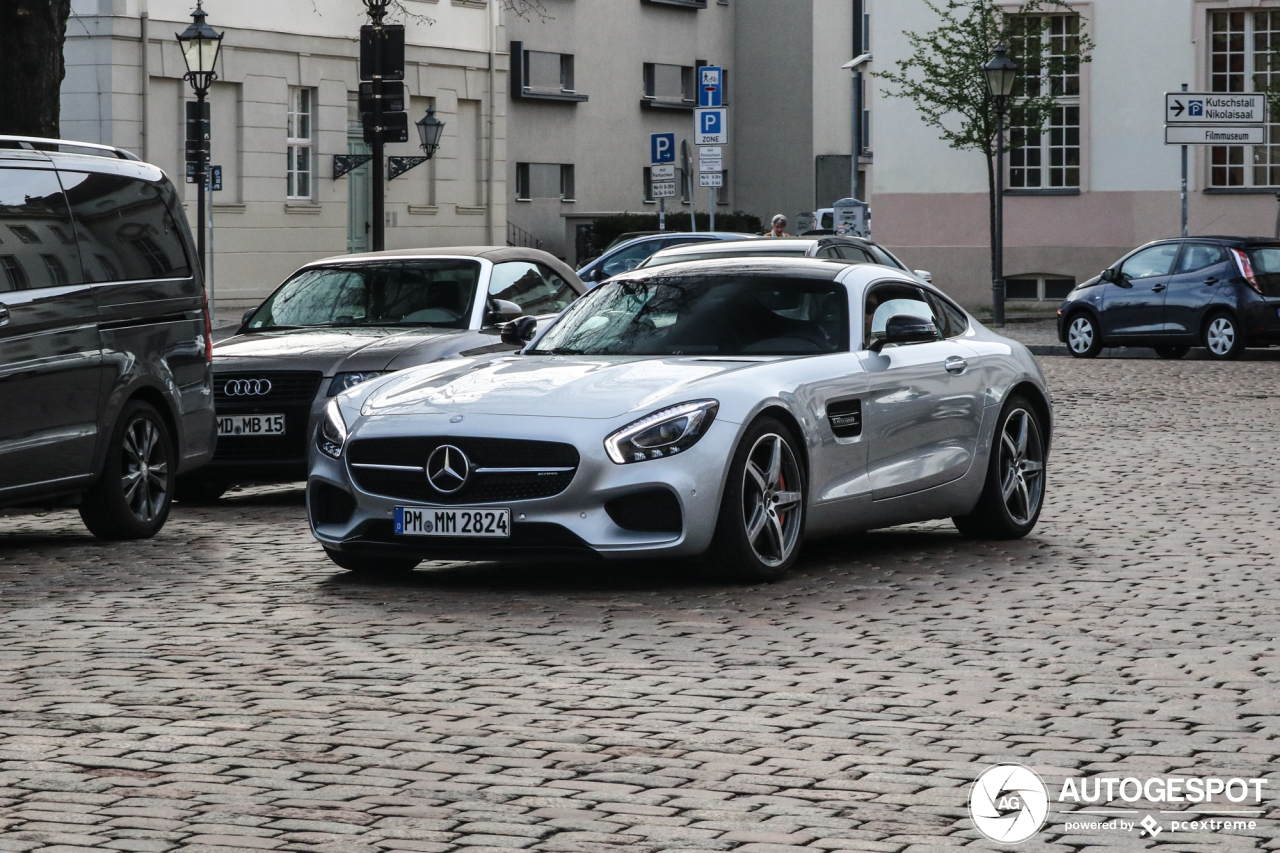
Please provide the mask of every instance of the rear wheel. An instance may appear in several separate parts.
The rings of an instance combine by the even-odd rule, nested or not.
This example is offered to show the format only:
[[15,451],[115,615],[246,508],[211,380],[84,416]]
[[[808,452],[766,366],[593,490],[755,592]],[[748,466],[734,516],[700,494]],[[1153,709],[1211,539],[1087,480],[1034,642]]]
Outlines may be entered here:
[[1245,348],[1243,335],[1234,317],[1228,313],[1219,311],[1210,317],[1205,329],[1203,342],[1211,358],[1218,360],[1233,360],[1239,358]]
[[1068,320],[1067,342],[1069,351],[1073,357],[1082,358],[1094,358],[1099,354],[1102,348],[1102,341],[1097,324],[1093,317],[1085,312],[1075,315]]
[[1190,346],[1161,346],[1154,348],[1157,355],[1162,359],[1176,360],[1184,357],[1190,350]]
[[806,486],[791,432],[782,422],[770,417],[759,419],[748,428],[731,462],[725,493],[722,499],[716,531],[709,555],[728,574],[743,581],[773,581],[783,576],[798,560],[804,521]]
[[112,431],[103,468],[97,481],[87,494],[80,508],[82,520],[93,535],[103,539],[126,540],[150,538],[162,528],[170,511],[174,482],[173,445],[166,422],[150,404],[135,400],[126,404]]
[[985,485],[976,507],[969,515],[953,517],[953,523],[962,534],[971,538],[1003,540],[1023,538],[1035,527],[1043,504],[1046,478],[1046,448],[1043,429],[1036,411],[1024,397],[1013,395],[1002,411],[991,453]]
[[393,576],[408,574],[414,570],[420,561],[407,558],[381,557],[348,553],[326,548],[325,553],[334,564],[355,574],[366,577]]

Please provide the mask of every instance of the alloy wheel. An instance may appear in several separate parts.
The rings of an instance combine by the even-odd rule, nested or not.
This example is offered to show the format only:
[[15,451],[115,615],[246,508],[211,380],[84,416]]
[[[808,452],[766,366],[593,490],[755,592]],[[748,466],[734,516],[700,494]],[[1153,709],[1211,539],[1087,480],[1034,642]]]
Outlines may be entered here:
[[147,417],[137,417],[125,430],[122,445],[123,460],[121,477],[124,500],[131,513],[142,523],[152,523],[165,506],[168,488],[168,460],[164,444],[156,427]]
[[1044,448],[1039,428],[1033,416],[1026,409],[1018,408],[1011,412],[1005,422],[1000,445],[1000,476],[1002,498],[1011,519],[1018,525],[1029,524],[1038,511],[1044,492]]
[[768,433],[758,438],[748,455],[743,475],[743,517],[747,539],[756,557],[767,566],[778,566],[789,558],[798,544],[803,517],[800,469],[789,443],[780,435]]
[[1077,317],[1069,326],[1068,341],[1069,345],[1074,352],[1079,353],[1087,352],[1092,347],[1094,339],[1094,328],[1091,321],[1085,317]]
[[1230,352],[1235,343],[1236,331],[1231,320],[1226,317],[1217,317],[1211,323],[1206,334],[1206,345],[1215,355],[1222,356]]

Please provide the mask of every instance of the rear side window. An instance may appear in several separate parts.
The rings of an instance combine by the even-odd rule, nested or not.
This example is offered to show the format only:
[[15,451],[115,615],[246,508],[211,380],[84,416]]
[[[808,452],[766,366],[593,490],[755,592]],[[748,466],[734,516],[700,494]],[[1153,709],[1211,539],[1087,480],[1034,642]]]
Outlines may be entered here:
[[538,315],[559,313],[577,298],[577,292],[561,277],[542,265],[528,262],[507,262],[494,265],[489,288],[489,296],[513,302],[527,315]]
[[1226,251],[1220,246],[1212,244],[1188,243],[1184,248],[1175,271],[1177,273],[1191,272],[1219,264],[1227,260]]
[[945,338],[953,338],[963,335],[968,329],[968,318],[960,309],[945,299],[926,289],[924,293],[934,310],[935,323]]
[[159,185],[118,175],[62,171],[60,175],[77,225],[76,234],[85,257],[86,279],[99,282],[189,277],[191,272],[184,241]]
[[67,203],[56,173],[50,170],[0,168],[0,292],[62,286],[82,282],[80,260]]
[[858,263],[880,263],[860,247],[849,245],[839,245],[837,248],[840,255],[843,259]]

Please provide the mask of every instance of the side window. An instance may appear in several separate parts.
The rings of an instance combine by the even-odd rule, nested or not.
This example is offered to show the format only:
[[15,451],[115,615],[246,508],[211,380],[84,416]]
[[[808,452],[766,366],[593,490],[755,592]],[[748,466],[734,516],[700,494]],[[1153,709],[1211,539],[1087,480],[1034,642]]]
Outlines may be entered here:
[[843,257],[836,246],[826,246],[818,249],[815,255],[816,258],[827,259],[839,259]]
[[1187,243],[1184,248],[1175,271],[1177,273],[1186,273],[1206,268],[1227,261],[1226,251],[1220,246],[1211,244]]
[[609,277],[635,269],[638,264],[660,249],[661,241],[651,240],[645,240],[637,243],[621,250],[607,259],[601,266],[605,277]]
[[878,263],[869,254],[859,247],[851,245],[841,245],[837,247],[841,258],[857,263]]
[[1178,253],[1179,243],[1167,243],[1141,250],[1124,261],[1121,271],[1126,278],[1137,279],[1168,274]]
[[0,292],[60,286],[82,282],[82,273],[77,245],[70,238],[72,223],[65,195],[54,170],[0,169]]
[[935,323],[945,338],[952,338],[960,336],[967,332],[969,325],[967,315],[953,304],[929,290],[923,292],[934,309]]
[[76,233],[93,281],[124,281],[154,278],[179,278],[191,276],[191,271],[182,234],[158,185],[118,175],[62,171],[60,175],[77,225]]
[[491,297],[510,301],[517,304],[527,316],[558,313],[571,304],[577,295],[571,286],[559,276],[538,264],[527,262],[507,262],[494,265],[488,293]]
[[905,265],[889,252],[881,247],[874,244],[867,244],[865,248],[869,251],[876,260],[873,262],[894,268],[910,271]]
[[937,325],[937,319],[932,306],[926,300],[920,289],[908,285],[894,284],[881,284],[872,288],[865,297],[864,314],[864,348],[877,339],[883,337],[888,319],[895,314],[905,314],[917,316],[929,320]]

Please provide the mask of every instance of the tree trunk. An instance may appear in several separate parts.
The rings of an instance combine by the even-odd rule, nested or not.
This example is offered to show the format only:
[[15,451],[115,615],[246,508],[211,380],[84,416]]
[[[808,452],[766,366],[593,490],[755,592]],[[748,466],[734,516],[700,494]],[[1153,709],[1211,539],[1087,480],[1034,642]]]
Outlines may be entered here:
[[0,130],[0,134],[59,138],[60,86],[65,74],[63,51],[67,21],[70,11],[70,0],[0,0]]

